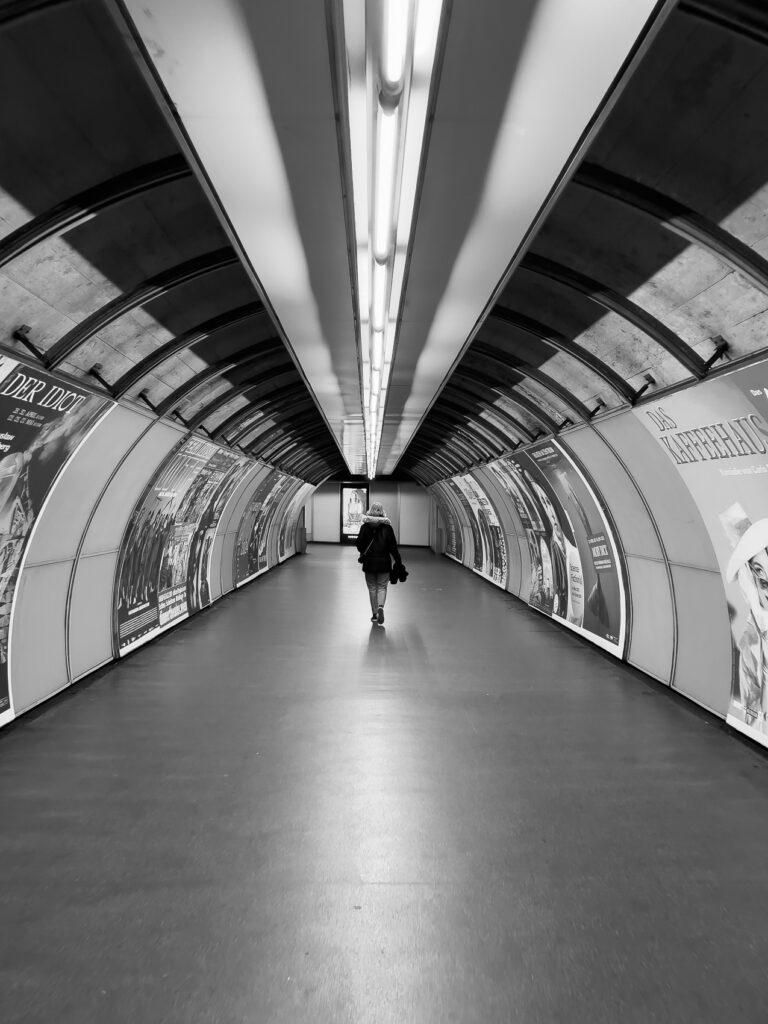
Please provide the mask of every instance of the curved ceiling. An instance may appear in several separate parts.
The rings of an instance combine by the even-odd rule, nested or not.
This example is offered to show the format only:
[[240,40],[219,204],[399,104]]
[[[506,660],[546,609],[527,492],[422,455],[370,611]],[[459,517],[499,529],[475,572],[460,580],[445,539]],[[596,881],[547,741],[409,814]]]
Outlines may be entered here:
[[[766,122],[768,10],[749,0],[635,0],[629,5],[610,0],[477,0],[446,5],[447,22],[384,425],[378,473],[405,472],[427,484],[547,434],[561,432],[696,381],[766,350],[768,315],[768,126]],[[330,39],[337,21],[337,2],[256,4],[228,0],[0,0],[0,89],[17,102],[0,106],[0,296],[6,327],[4,345],[127,401],[136,401],[312,482],[364,469],[364,442],[344,149],[347,141],[335,100],[339,90]]]
[[479,434],[469,451],[456,445],[446,427],[443,439],[430,441],[436,424],[454,423],[472,436],[491,411],[509,426],[509,451],[523,441],[511,420],[527,402],[539,410],[538,430],[556,433],[630,405],[660,400],[668,389],[684,387],[768,350],[768,241],[768,7],[743,0],[687,0],[669,16],[528,249],[511,274],[422,425],[400,464],[426,484],[444,477],[446,456],[462,469],[486,459]]
[[316,482],[345,470],[341,452],[290,351],[125,42],[120,21],[98,0],[22,3],[0,3],[0,91],[16,101],[0,105],[0,300],[6,327],[5,342],[46,367],[88,382],[123,400],[144,402],[160,416],[172,416],[192,430],[200,430],[228,441],[220,426],[245,410],[268,420],[281,439],[292,437],[299,415],[304,429],[301,458],[292,449],[268,450],[252,439],[249,452],[290,473],[300,464],[305,479]]

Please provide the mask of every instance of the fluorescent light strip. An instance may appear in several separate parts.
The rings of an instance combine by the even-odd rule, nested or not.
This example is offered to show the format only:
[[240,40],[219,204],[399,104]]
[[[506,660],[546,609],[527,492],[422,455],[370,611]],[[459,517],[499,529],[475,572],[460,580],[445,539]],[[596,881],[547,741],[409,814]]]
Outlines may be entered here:
[[386,86],[393,91],[399,91],[402,87],[405,70],[408,42],[409,19],[411,4],[406,0],[384,0],[383,36],[381,70]]
[[399,118],[397,110],[385,110],[379,106],[377,117],[373,224],[373,258],[380,263],[386,263],[391,252],[393,222],[395,218],[395,189],[397,166],[397,151]]
[[388,274],[386,265],[379,263],[374,260],[372,264],[372,273],[370,321],[373,332],[382,332],[386,323],[387,313]]
[[358,276],[360,354],[368,476],[373,479],[378,459],[382,425],[397,325],[389,316],[399,310],[407,251],[411,239],[414,204],[426,124],[426,115],[443,0],[379,0],[381,19],[371,32],[364,15],[377,9],[374,2],[343,0],[350,142]]

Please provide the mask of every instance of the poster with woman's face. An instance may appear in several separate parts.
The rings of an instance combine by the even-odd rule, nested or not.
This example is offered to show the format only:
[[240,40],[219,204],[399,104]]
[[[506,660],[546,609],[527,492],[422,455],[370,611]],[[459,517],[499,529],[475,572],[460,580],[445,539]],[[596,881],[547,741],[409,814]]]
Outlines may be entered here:
[[694,500],[708,533],[721,575],[730,618],[734,667],[731,679],[723,678],[723,703],[728,724],[768,747],[768,360],[732,372],[634,410],[634,414],[658,444],[663,457],[670,460]]
[[363,515],[368,507],[368,488],[364,486],[357,486],[347,485],[341,487],[341,526],[342,540],[351,541],[357,538],[361,528]]

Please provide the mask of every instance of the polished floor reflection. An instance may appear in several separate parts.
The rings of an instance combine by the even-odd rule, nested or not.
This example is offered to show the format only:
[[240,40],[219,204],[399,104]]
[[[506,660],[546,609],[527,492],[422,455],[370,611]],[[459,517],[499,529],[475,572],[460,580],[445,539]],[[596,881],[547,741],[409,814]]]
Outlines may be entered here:
[[316,546],[0,735],[0,1017],[3,1021],[342,1024],[714,1022],[768,1020],[768,871],[768,759],[709,718],[448,560],[406,548],[409,582],[390,589],[385,627],[371,625],[367,594],[354,549]]

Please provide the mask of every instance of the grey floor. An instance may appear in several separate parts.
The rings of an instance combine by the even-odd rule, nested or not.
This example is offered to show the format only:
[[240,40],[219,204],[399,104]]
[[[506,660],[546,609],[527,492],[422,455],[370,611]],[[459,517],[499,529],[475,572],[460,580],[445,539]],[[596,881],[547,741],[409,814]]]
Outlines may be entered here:
[[768,760],[719,726],[452,562],[415,549],[406,553],[412,578],[390,590],[385,628],[372,626],[354,550],[311,545],[307,557],[296,558],[0,736],[0,1021],[97,1022],[416,1024],[455,1022],[766,1022],[768,1013]]

